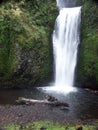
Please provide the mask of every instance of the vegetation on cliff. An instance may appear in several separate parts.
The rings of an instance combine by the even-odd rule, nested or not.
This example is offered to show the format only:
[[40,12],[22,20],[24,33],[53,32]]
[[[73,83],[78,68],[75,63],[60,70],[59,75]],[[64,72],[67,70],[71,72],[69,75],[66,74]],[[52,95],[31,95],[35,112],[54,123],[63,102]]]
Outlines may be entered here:
[[6,0],[0,4],[0,82],[5,85],[9,86],[17,84],[28,84],[28,85],[32,84],[34,85],[43,83],[51,77],[52,69],[52,59],[51,40],[51,36],[54,23],[57,12],[56,8],[56,4],[55,1],[49,1],[43,0],[39,1],[35,0],[20,0],[22,1],[15,0],[17,1],[11,0]]
[[97,89],[98,83],[98,5],[96,1],[88,0],[86,0],[84,3],[83,7],[82,8],[82,17],[81,34],[81,41],[79,53],[78,64],[78,69],[77,67],[78,75],[78,83],[79,81],[82,85],[83,86],[95,88],[96,87]]
[[[52,57],[51,36],[54,24],[54,22],[58,12],[57,10],[55,1],[49,0],[14,0],[1,0],[4,2],[0,2],[0,83],[6,86],[11,86],[16,84],[16,86],[22,84],[35,85],[39,85],[48,81],[52,76]],[[90,0],[85,0],[82,9],[82,14],[81,37],[81,43],[79,49],[79,55],[77,69],[77,82],[83,86],[88,86],[86,87],[92,86],[93,88],[97,86],[98,86],[98,2],[95,0],[94,1]]]

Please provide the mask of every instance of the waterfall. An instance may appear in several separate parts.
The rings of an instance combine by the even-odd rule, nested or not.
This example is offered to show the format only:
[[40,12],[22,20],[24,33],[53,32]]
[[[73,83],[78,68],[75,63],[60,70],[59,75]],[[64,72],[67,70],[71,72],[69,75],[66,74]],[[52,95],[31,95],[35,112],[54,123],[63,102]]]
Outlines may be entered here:
[[70,7],[76,6],[77,2],[78,1],[80,4],[81,2],[80,3],[79,0],[60,0],[56,0],[57,4],[57,5],[59,8]]
[[80,28],[79,30],[81,18],[80,16],[81,12],[81,7],[75,7],[73,8],[64,8],[60,9],[59,15],[58,16],[56,20],[55,26],[55,30],[53,32],[53,49],[54,53],[55,69],[55,89],[63,90],[63,91],[70,88],[68,87],[72,87],[74,83],[74,74],[77,60],[77,56],[78,46],[80,42],[79,36]]
[[[54,62],[55,70],[54,74],[55,80],[53,85],[45,89],[48,91],[50,90],[58,92],[68,92],[76,90],[77,89],[73,88],[74,84],[75,70],[77,59],[78,46],[80,42],[80,31],[81,13],[81,7],[71,7],[74,6],[75,6],[76,0],[72,1],[74,0],[57,0],[57,5],[59,8],[59,14],[56,20],[55,24],[55,28],[53,32],[53,44]],[[70,6],[68,6],[69,4]],[[69,8],[70,7],[72,8]]]

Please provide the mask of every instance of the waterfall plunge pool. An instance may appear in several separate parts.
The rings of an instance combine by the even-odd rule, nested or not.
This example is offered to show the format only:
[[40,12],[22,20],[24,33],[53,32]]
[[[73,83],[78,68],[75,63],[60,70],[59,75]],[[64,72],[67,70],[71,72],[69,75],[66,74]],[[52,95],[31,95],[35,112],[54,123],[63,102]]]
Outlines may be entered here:
[[[69,106],[69,110],[65,110],[64,113],[67,120],[94,120],[98,119],[98,94],[96,94],[92,93],[80,88],[77,88],[77,91],[72,92],[65,94],[67,93],[57,93],[54,91],[44,91],[41,89],[34,88],[32,89],[16,90],[17,89],[13,90],[0,90],[0,105],[6,106],[7,105],[14,105],[16,99],[17,101],[18,97],[20,97],[31,98],[39,100],[44,99],[47,94],[49,94],[56,97],[57,98],[62,101],[64,101],[68,103],[70,107]],[[55,116],[55,114],[57,114],[59,117],[59,112],[58,114],[56,113],[55,112],[53,116]],[[47,112],[48,114],[48,111]]]

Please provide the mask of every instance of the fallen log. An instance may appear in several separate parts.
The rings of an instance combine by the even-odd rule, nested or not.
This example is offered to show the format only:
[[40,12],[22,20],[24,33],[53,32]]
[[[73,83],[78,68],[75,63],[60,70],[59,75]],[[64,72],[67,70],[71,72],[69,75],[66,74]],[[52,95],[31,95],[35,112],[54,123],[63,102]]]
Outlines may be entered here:
[[69,104],[61,101],[55,100],[57,101],[48,101],[47,99],[43,100],[38,100],[25,98],[19,98],[20,99],[16,100],[16,103],[19,104],[28,104],[26,105],[30,104],[34,104],[37,103],[42,104],[46,104],[56,106],[62,106],[69,107]]

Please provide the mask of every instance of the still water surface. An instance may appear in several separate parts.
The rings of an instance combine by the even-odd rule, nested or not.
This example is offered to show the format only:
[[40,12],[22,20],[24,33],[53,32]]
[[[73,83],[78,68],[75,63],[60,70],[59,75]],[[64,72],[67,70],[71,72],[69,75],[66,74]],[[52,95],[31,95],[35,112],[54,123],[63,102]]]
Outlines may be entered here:
[[[63,101],[67,102],[69,105],[70,106],[68,111],[66,113],[66,118],[71,118],[71,120],[78,119],[84,120],[88,119],[92,120],[93,119],[98,119],[98,94],[94,94],[89,92],[82,89],[78,89],[78,91],[76,92],[72,92],[68,94],[64,94],[51,92],[48,94],[50,94],[54,96],[60,100]],[[45,97],[47,94],[41,90],[36,88],[31,89],[17,90],[0,90],[0,105],[5,105],[9,104],[14,105],[16,99],[17,101],[18,97],[23,97],[37,99],[45,99]]]

